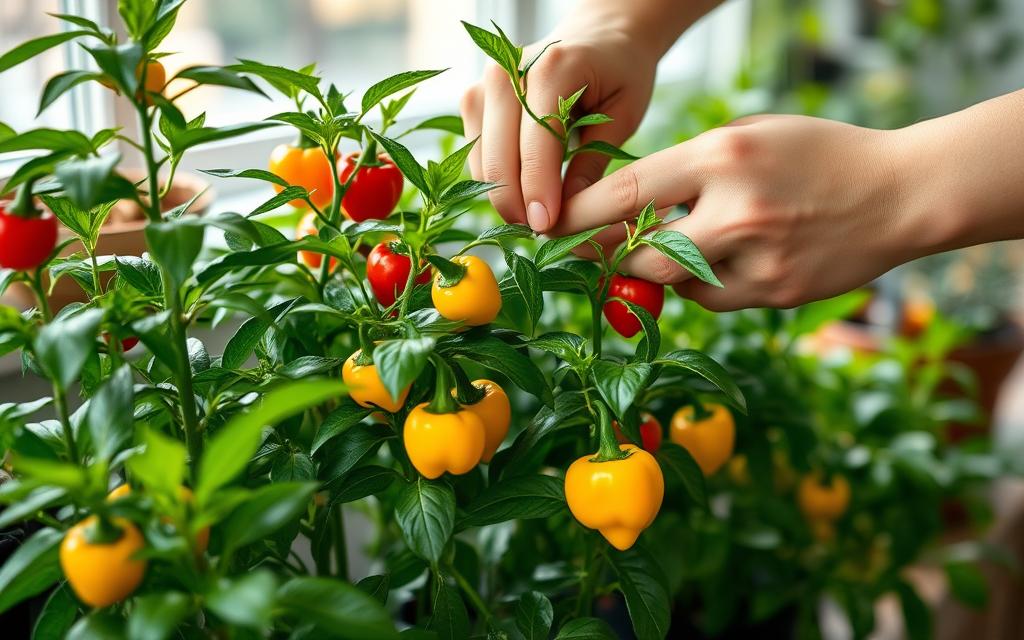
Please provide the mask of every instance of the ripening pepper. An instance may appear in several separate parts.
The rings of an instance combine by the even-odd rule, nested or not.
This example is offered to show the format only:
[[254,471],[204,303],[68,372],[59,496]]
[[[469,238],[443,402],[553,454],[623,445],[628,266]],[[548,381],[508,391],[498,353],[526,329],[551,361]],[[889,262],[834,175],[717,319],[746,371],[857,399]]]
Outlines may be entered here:
[[798,502],[801,510],[808,519],[812,521],[824,520],[831,521],[839,520],[847,509],[852,495],[848,481],[841,475],[833,474],[830,480],[826,479],[818,471],[802,477],[798,489]]
[[565,494],[568,505],[575,518],[586,527],[598,530],[607,541],[619,550],[626,550],[634,544],[641,532],[653,522],[660,508],[664,493],[664,481],[662,472],[655,458],[649,453],[631,444],[623,444],[618,447],[628,456],[617,460],[597,461],[594,455],[583,456],[571,464],[565,475]]
[[463,275],[454,284],[440,272],[435,275],[431,292],[432,300],[437,311],[448,320],[463,322],[467,325],[476,326],[487,324],[496,318],[501,309],[502,301],[497,281],[489,265],[483,260],[474,256],[456,256],[450,261],[463,268]]
[[486,437],[484,424],[475,412],[465,408],[451,412],[433,413],[428,402],[419,405],[410,412],[404,424],[403,439],[409,459],[420,474],[429,479],[435,479],[447,472],[458,475],[467,473],[479,464],[484,451]]
[[[653,455],[659,450],[663,439],[663,433],[661,423],[652,415],[646,412],[641,414],[641,423],[639,427],[642,448]],[[617,441],[621,444],[631,442],[621,429],[617,422],[614,424]]]
[[371,361],[361,365],[359,361],[363,350],[357,350],[345,361],[342,371],[343,382],[349,387],[349,396],[360,405],[367,408],[379,408],[392,413],[399,411],[404,404],[409,392],[409,386],[402,390],[398,398],[393,398],[387,390],[377,372],[375,365]]
[[93,607],[105,607],[121,601],[135,591],[144,578],[147,561],[133,558],[144,546],[143,536],[134,524],[124,518],[115,518],[108,523],[109,531],[100,532],[98,516],[90,516],[69,529],[66,533],[59,550],[60,565],[72,588],[81,601]]
[[705,476],[709,477],[718,471],[732,456],[735,443],[735,423],[732,414],[724,406],[714,403],[707,403],[702,406],[711,414],[701,419],[695,419],[694,407],[688,405],[677,410],[672,419],[670,427],[670,439],[688,450],[700,467]]
[[463,408],[477,415],[485,428],[485,443],[482,461],[489,462],[508,433],[511,421],[511,405],[507,394],[497,383],[484,379],[479,379],[472,382],[472,386],[483,393],[482,397],[472,404],[466,404]]
[[[210,527],[206,526],[195,533],[195,552],[200,555],[204,553],[208,547],[210,535]],[[132,491],[130,485],[123,483],[108,493],[106,500],[109,502],[114,502],[128,496]],[[179,495],[184,502],[191,504],[194,498],[193,492],[188,487],[182,486],[179,489]],[[167,523],[171,524],[171,517],[165,516],[161,519]]]

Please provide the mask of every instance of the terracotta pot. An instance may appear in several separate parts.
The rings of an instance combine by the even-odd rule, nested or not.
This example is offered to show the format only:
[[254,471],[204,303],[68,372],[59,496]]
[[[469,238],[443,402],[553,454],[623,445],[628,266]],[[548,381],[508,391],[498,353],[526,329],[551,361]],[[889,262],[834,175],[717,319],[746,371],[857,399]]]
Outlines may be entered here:
[[[978,403],[987,418],[991,417],[996,406],[1002,385],[1024,349],[1024,331],[1016,320],[1008,320],[996,330],[980,335],[970,342],[956,349],[948,356],[949,360],[963,365],[972,371],[978,382]],[[847,348],[855,352],[868,353],[877,353],[881,350],[884,336],[880,328],[874,325],[845,321],[828,324],[812,337],[812,345],[820,353],[826,353],[837,348]],[[949,424],[947,432],[948,441],[955,443],[971,436],[988,433],[992,424],[987,419],[984,425]]]
[[[139,204],[129,200],[122,200],[115,205],[101,230],[97,246],[97,255],[140,256],[146,251],[144,232],[146,217]],[[176,175],[173,185],[161,202],[161,210],[165,212],[186,203],[201,193],[188,212],[194,215],[204,215],[215,198],[208,182],[198,175],[183,172]],[[57,283],[50,296],[50,306],[55,311],[73,302],[86,302],[86,297],[80,286],[69,277],[63,277]],[[27,307],[34,304],[33,295],[27,287],[19,284],[11,287],[9,293],[12,303],[20,307]],[[134,183],[145,178],[145,173],[141,169],[124,169],[121,173]],[[68,245],[59,255],[65,256],[84,251],[80,242],[76,241]],[[63,242],[73,235],[61,226],[59,242]],[[113,276],[112,272],[101,274],[101,279],[105,283]]]

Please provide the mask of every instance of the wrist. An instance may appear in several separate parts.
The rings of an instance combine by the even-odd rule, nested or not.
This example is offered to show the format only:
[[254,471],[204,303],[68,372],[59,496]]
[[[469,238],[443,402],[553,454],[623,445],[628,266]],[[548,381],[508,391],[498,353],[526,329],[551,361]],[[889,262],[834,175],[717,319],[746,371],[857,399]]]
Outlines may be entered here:
[[896,221],[894,239],[899,243],[902,254],[898,257],[901,262],[965,246],[971,242],[964,242],[969,229],[965,228],[964,201],[959,195],[950,192],[950,186],[956,182],[951,172],[950,154],[934,143],[931,133],[923,128],[923,123],[892,131],[882,131],[884,162],[890,168],[887,188],[891,196],[892,211]]

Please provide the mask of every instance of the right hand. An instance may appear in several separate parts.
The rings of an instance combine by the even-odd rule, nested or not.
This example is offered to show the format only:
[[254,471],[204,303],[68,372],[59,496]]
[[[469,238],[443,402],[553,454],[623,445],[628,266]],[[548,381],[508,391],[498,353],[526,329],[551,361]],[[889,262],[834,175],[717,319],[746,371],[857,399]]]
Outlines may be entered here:
[[[469,158],[472,178],[504,185],[490,192],[491,202],[506,222],[527,223],[538,233],[546,232],[558,222],[563,201],[600,180],[609,161],[606,156],[594,153],[579,154],[572,160],[562,181],[563,150],[558,140],[524,113],[506,73],[493,63],[485,71],[483,79],[468,90],[460,101],[467,139],[480,138]],[[602,112],[614,119],[612,123],[582,128],[580,144],[600,140],[619,146],[637,129],[651,98],[657,62],[662,52],[641,34],[634,33],[622,17],[584,11],[571,17],[544,40],[525,48],[523,59],[527,61],[547,44],[557,40],[529,71],[527,102],[535,114],[557,113],[558,96],[567,97],[586,85],[586,90],[577,105],[583,112]]]

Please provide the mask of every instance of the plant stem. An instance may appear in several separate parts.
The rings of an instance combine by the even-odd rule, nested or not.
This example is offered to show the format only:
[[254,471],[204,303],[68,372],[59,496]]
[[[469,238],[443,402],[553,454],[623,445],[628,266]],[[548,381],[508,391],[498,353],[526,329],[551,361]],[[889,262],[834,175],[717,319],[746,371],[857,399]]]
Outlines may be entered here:
[[59,383],[55,381],[53,383],[54,403],[67,445],[70,460],[76,464],[80,463],[79,453],[70,421],[67,400],[65,391]]
[[578,595],[575,613],[575,618],[583,617],[591,615],[594,586],[599,568],[599,561],[601,557],[593,535],[585,534],[587,538],[583,569],[583,576],[579,595]]
[[[171,339],[177,361],[174,373],[175,382],[179,392],[181,407],[181,420],[190,460],[190,468],[194,475],[202,449],[202,443],[198,428],[198,420],[188,352],[183,313],[179,293],[166,268],[161,263],[160,268],[166,308],[170,311],[170,325]],[[158,178],[158,170],[154,156],[151,116],[145,104],[135,104],[138,113],[149,182],[149,202],[146,208],[150,223],[159,223],[161,219]]]
[[448,565],[448,569],[451,574],[458,585],[468,597],[475,608],[485,621],[489,621],[493,616],[480,595],[477,591],[453,565]]
[[450,366],[440,357],[435,354],[430,357],[436,367],[436,380],[433,398],[426,409],[429,413],[440,414],[457,413],[461,409],[458,402],[450,393],[455,384],[454,376]]
[[603,462],[621,460],[629,455],[621,450],[613,429],[610,412],[602,401],[597,401],[592,404],[597,412],[598,423],[599,449],[597,455],[590,459],[591,462]]

